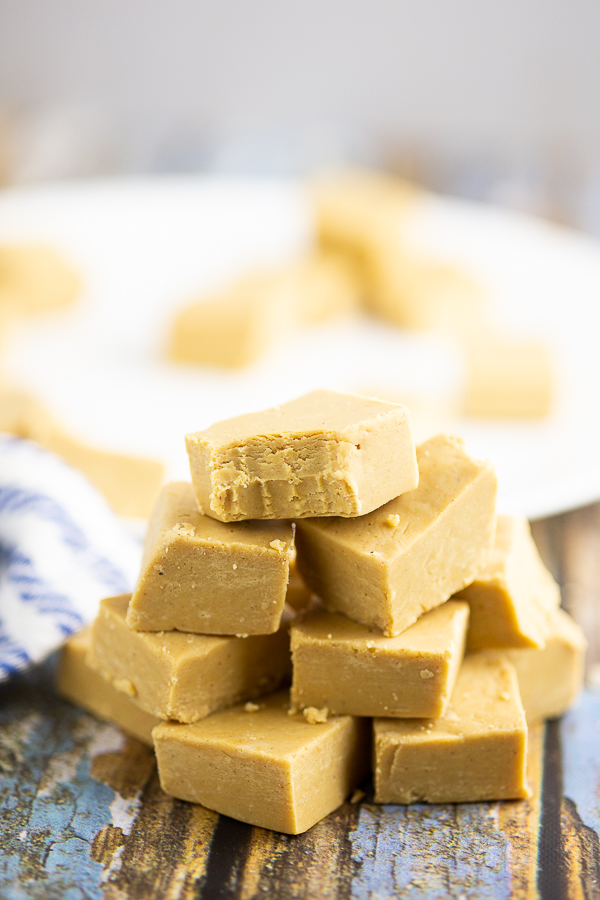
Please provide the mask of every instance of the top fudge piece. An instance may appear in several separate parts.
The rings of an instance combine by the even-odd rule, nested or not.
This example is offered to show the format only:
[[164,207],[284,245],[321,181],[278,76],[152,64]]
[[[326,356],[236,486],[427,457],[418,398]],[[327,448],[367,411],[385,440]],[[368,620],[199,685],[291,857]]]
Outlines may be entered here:
[[205,514],[225,522],[255,519],[298,518],[333,515],[351,517],[366,514],[418,485],[418,471],[409,413],[404,405],[324,390],[318,390],[280,406],[217,423],[206,430],[185,436],[193,484],[200,509]]
[[388,636],[396,636],[411,625],[425,612],[443,603],[454,593],[472,582],[487,562],[494,538],[495,521],[496,478],[491,464],[471,459],[459,437],[439,435],[420,445],[417,451],[420,474],[419,487],[400,496],[370,514],[353,519],[331,518],[301,520],[297,524],[296,536],[298,569],[304,581],[323,601],[326,607],[370,627],[378,627]]

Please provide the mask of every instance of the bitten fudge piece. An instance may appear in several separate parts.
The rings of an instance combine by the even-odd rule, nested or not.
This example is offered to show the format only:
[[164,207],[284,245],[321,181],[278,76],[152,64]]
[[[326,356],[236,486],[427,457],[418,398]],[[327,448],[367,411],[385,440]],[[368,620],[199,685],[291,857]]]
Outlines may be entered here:
[[348,517],[367,513],[417,485],[418,473],[409,413],[403,405],[324,390],[318,390],[281,406],[220,422],[203,431],[188,435],[186,439],[193,484],[200,509],[206,514],[222,521],[338,515]]
[[563,609],[555,609],[551,617],[551,630],[547,635],[544,649],[509,650],[504,653],[516,669],[520,692],[527,719],[530,724],[549,718],[560,716],[572,705],[582,687],[585,655],[587,644],[582,630]]
[[498,516],[494,547],[487,564],[471,584],[454,596],[469,601],[471,612],[466,647],[472,651],[490,648],[508,648],[543,647],[550,631],[553,613],[560,604],[560,592],[558,586],[541,561],[527,521],[521,518]]
[[92,628],[92,637],[88,662],[118,689],[133,698],[140,707],[158,717],[186,722],[194,722],[217,710],[276,688],[289,676],[291,667],[289,647],[288,622],[283,623],[278,632],[272,635],[240,637],[222,637],[172,632],[156,634],[131,630],[125,623],[129,594],[102,600],[100,612]]
[[341,615],[320,609],[309,612],[300,622],[292,626],[291,637],[293,667],[292,702],[295,708],[326,707],[330,713],[364,716],[417,717],[436,717],[445,713],[463,657],[468,617],[468,603],[449,601],[438,608],[427,613],[398,637],[385,637]]
[[169,794],[184,800],[199,803],[215,811],[254,825],[292,834],[304,832],[339,806],[369,771],[369,721],[346,716],[330,718],[321,724],[309,724],[301,714],[288,715],[289,696],[286,691],[262,699],[255,705],[240,706],[215,714],[194,725],[160,724],[153,732],[161,787]]
[[526,778],[527,727],[514,667],[500,655],[484,653],[465,657],[450,704],[444,717],[419,722],[414,720],[376,719],[374,723],[375,749],[375,803],[393,803],[436,802],[444,803],[526,798],[529,794]]
[[152,746],[151,730],[162,720],[143,710],[123,692],[119,691],[87,664],[86,659],[90,644],[90,627],[71,637],[61,649],[56,685],[57,692],[67,700],[120,727],[124,732],[146,744]]
[[490,464],[471,459],[459,438],[441,434],[422,444],[417,451],[420,475],[419,486],[366,516],[354,519],[329,518],[298,521],[296,535],[298,568],[304,580],[332,611],[340,611],[357,622],[380,628],[388,636],[398,635],[427,611],[441,604],[458,590],[471,582],[486,563],[493,542],[495,527],[496,477]]
[[288,522],[249,522],[225,524],[203,515],[198,511],[192,487],[188,482],[176,482],[165,486],[159,494],[149,523],[140,578],[133,594],[126,622],[133,629],[148,631],[176,630],[209,634],[266,634],[276,632],[281,621],[294,546],[293,525]]

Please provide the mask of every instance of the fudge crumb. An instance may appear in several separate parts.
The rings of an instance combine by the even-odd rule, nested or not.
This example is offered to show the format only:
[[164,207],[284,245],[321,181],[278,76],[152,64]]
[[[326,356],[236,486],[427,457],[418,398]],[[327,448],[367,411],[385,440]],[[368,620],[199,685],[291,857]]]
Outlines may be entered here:
[[449,710],[445,715],[444,717],[447,721],[455,723],[461,720],[457,713],[453,710]]
[[271,541],[269,545],[271,548],[280,552],[284,550],[286,546],[284,542],[278,539]]
[[244,639],[248,637],[248,633],[239,633],[235,635],[237,638]]
[[173,531],[178,534],[188,537],[195,536],[195,530],[194,526],[188,523],[176,523],[173,527]]
[[425,669],[420,671],[420,677],[425,680],[425,679],[429,679],[434,677],[434,673],[427,669]]
[[234,569],[232,570],[237,570],[238,567],[237,564],[234,563],[232,567]]
[[126,679],[117,679],[113,681],[114,687],[119,691],[124,693],[131,697],[136,697],[137,691],[134,685],[130,680]]
[[397,514],[391,514],[384,520],[384,524],[391,528],[396,528],[399,524],[400,520],[400,516]]
[[303,715],[306,721],[311,724],[319,724],[327,722],[329,711],[327,707],[324,707],[320,709],[310,706],[303,710]]
[[365,792],[359,789],[355,789],[350,799],[350,804],[355,804],[359,802],[366,796]]
[[371,650],[375,649],[375,642],[372,640],[367,640],[365,645],[367,648],[367,649]]
[[288,706],[287,712],[288,716],[294,716],[299,711],[294,706],[290,706],[289,708]]
[[332,635],[333,634],[329,633],[328,632],[327,637],[330,641],[332,639]]
[[250,701],[244,704],[244,711],[248,713],[254,713],[258,711],[262,708],[262,705]]

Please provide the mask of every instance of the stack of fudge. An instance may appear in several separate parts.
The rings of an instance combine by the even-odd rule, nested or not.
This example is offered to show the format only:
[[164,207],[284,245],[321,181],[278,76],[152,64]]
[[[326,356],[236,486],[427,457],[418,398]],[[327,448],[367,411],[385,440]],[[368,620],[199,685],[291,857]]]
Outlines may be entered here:
[[580,629],[561,608],[559,589],[538,556],[526,521],[496,515],[496,478],[490,463],[472,459],[460,438],[441,434],[415,448],[407,407],[385,401],[317,390],[280,407],[222,422],[186,438],[192,481],[168,484],[159,494],[149,525],[140,578],[132,595],[104,599],[94,625],[68,642],[61,657],[59,692],[155,747],[161,784],[167,793],[250,823],[288,833],[302,833],[341,804],[373,769],[375,803],[486,801],[527,797],[526,757],[528,725],[563,713],[581,685],[585,642]]

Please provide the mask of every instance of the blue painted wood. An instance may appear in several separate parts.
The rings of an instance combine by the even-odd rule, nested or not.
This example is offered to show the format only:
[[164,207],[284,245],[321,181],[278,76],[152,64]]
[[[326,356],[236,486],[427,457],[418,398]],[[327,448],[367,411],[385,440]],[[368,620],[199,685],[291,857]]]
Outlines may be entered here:
[[[258,897],[297,900],[320,897],[347,900],[386,900],[390,898],[534,898],[554,887],[552,869],[544,879],[537,879],[537,856],[544,813],[540,765],[543,733],[532,730],[530,770],[537,787],[535,798],[525,803],[393,806],[376,806],[367,798],[358,805],[347,804],[305,834],[293,838],[246,826],[165,796],[158,785],[151,751],[56,697],[52,689],[53,667],[51,662],[0,688],[0,897],[4,900],[94,900],[231,897],[247,900]],[[600,692],[586,691],[578,704],[553,731],[559,751],[551,784],[562,782],[564,795],[545,807],[546,819],[557,813],[546,829],[547,859],[559,861],[568,896],[600,897]],[[549,532],[556,544],[570,514]],[[600,514],[593,528],[600,534]]]
[[[71,900],[102,900],[103,866],[91,858],[91,843],[102,827],[111,821],[110,805],[115,799],[114,790],[89,776],[94,750],[123,746],[123,738],[114,727],[96,721],[81,711],[59,702],[43,691],[29,690],[26,682],[14,698],[0,708],[0,766],[2,770],[0,800],[0,812],[2,824],[2,856],[0,864],[0,896],[6,900],[58,896]],[[45,666],[37,675],[51,677],[51,666]]]
[[587,690],[584,691],[573,709],[563,717],[561,723],[563,778],[563,795],[573,803],[583,824],[594,831],[595,835],[600,835],[600,691]]

